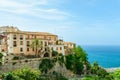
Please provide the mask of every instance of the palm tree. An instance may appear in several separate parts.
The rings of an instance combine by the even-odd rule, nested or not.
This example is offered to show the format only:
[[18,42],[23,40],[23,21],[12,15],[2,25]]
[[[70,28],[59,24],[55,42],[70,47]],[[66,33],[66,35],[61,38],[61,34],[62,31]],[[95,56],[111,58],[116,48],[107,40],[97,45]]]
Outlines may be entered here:
[[37,38],[35,38],[32,43],[31,46],[34,50],[35,48],[35,56],[37,56],[38,58],[39,52],[38,52],[42,46],[41,41]]

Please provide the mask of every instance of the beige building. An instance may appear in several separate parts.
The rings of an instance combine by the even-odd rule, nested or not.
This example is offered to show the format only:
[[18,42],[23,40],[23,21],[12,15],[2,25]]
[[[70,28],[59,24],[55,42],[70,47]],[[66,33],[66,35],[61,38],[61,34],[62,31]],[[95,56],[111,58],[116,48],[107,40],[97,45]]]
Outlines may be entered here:
[[34,39],[36,38],[40,40],[42,45],[42,49],[40,49],[40,53],[41,52],[45,54],[51,52],[53,50],[59,52],[57,53],[62,53],[63,55],[67,54],[66,51],[69,47],[70,49],[74,48],[75,43],[74,45],[74,43],[66,42],[65,42],[61,40],[59,40],[57,35],[45,32],[36,32],[22,31],[15,27],[7,26],[2,26],[4,27],[0,27],[0,52],[7,52],[9,54],[11,53],[19,55],[35,55],[35,51],[32,47],[31,49],[31,45]]

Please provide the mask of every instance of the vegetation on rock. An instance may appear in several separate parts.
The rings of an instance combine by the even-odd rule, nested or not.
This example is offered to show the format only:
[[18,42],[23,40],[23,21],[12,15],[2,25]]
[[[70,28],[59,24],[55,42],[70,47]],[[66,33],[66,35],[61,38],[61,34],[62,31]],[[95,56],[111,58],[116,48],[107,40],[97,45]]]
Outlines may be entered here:
[[27,68],[23,68],[25,69],[18,69],[11,72],[5,73],[4,73],[2,77],[3,79],[4,80],[38,80],[40,75],[40,71],[38,70]]
[[3,55],[4,54],[0,53],[0,66],[2,63],[2,59]]
[[54,59],[42,59],[42,60],[39,66],[40,71],[45,74],[55,65],[56,60]]
[[114,80],[119,80],[120,78],[120,69],[117,69],[113,74]]
[[85,51],[79,46],[75,47],[72,53],[67,55],[66,57],[66,61],[65,65],[66,63],[66,68],[72,71],[76,74],[82,75],[81,74],[83,73],[84,65],[86,65],[87,61],[88,63],[87,59],[87,55]]

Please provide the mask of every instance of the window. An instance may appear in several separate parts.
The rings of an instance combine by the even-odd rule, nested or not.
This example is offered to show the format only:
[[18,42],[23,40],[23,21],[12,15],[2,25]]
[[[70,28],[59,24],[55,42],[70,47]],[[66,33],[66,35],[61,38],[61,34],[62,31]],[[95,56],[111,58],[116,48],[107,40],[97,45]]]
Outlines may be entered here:
[[16,41],[13,41],[13,46],[16,47],[17,45]]
[[30,46],[30,41],[27,41],[27,46]]
[[23,48],[20,48],[20,52],[23,52]]
[[13,39],[16,39],[16,35],[13,35]]
[[60,50],[62,50],[62,47],[60,47]]
[[27,51],[29,51],[29,48],[27,48]]
[[47,42],[45,42],[45,46],[47,46]]
[[6,50],[2,49],[2,53],[3,52]]
[[23,45],[23,41],[20,41],[20,45]]
[[45,51],[47,51],[47,48],[45,48]]
[[23,35],[20,35],[20,40],[23,40]]

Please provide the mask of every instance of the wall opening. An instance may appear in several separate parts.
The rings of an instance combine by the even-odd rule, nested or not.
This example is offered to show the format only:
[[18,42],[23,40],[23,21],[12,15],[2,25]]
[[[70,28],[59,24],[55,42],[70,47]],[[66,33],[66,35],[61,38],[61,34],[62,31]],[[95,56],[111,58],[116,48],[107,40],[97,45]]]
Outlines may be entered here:
[[45,53],[44,56],[45,57],[49,57],[49,53]]

